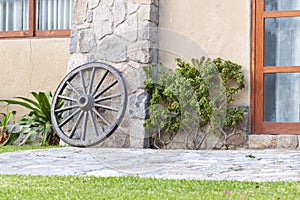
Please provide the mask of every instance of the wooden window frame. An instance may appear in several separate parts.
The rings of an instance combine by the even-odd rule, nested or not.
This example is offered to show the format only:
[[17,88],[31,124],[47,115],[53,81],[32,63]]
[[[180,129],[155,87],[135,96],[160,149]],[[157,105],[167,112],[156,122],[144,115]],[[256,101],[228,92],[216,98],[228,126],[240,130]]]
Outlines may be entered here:
[[264,66],[264,25],[264,21],[266,18],[283,17],[293,17],[300,16],[300,10],[276,11],[264,11],[264,0],[252,0],[252,23],[251,27],[252,31],[251,36],[252,41],[251,44],[251,88],[251,134],[300,134],[300,123],[288,122],[264,122],[264,74],[273,73],[300,72],[300,66]]
[[1,31],[0,34],[0,39],[7,38],[24,38],[33,37],[47,37],[45,38],[54,37],[70,37],[70,29],[58,30],[36,30],[35,24],[36,20],[36,11],[35,13],[36,0],[29,0],[28,3],[28,19],[29,17],[28,26],[28,30],[12,31]]

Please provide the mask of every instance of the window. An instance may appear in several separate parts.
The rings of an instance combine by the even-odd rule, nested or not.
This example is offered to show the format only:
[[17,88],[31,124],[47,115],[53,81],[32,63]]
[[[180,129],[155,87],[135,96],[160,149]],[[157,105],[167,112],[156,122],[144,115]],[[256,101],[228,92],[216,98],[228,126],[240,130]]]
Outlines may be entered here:
[[43,37],[68,36],[70,33],[72,15],[73,1],[75,0],[0,0],[0,37],[36,37],[34,36]]
[[299,134],[300,132],[300,48],[300,0],[253,0],[253,48],[254,52],[252,72],[252,97],[251,101],[252,107],[251,113],[252,121],[252,133],[259,133],[284,134]]

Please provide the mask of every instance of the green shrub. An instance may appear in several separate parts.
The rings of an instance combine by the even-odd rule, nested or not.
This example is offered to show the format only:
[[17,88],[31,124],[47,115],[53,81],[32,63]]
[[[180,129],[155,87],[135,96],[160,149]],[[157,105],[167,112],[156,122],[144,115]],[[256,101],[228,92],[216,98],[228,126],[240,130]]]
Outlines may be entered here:
[[25,108],[30,110],[30,112],[21,118],[16,124],[16,126],[20,126],[21,130],[12,133],[11,136],[15,135],[24,134],[26,135],[25,139],[21,143],[21,145],[25,143],[31,139],[35,135],[41,134],[42,137],[41,140],[42,145],[56,145],[59,143],[59,139],[54,130],[52,126],[50,113],[51,107],[51,99],[52,95],[51,92],[41,92],[37,93],[33,92],[31,93],[34,98],[34,100],[24,97],[16,97],[11,100],[0,100],[0,101],[5,102],[10,105],[11,104],[18,105]]
[[[180,59],[176,59],[178,68],[173,71],[169,70],[162,66],[159,70],[159,74],[155,77],[152,67],[145,67],[144,70],[147,76],[147,80],[144,83],[151,97],[149,109],[149,116],[144,125],[147,131],[151,133],[154,140],[154,146],[163,148],[170,143],[178,132],[196,132],[193,142],[195,149],[199,149],[208,134],[212,133],[219,134],[223,139],[224,145],[230,137],[236,134],[236,129],[238,125],[243,119],[243,112],[238,109],[230,108],[230,105],[234,100],[236,94],[245,87],[245,82],[243,73],[241,72],[242,66],[235,63],[218,58],[213,60],[203,58],[199,60],[193,59],[191,64]],[[168,133],[169,137],[165,137],[163,133]]]
[[16,115],[16,111],[10,111],[6,113],[0,113],[1,117],[0,126],[0,145],[6,145],[4,144],[8,143],[9,137],[9,131],[11,131],[12,130],[8,130],[8,126],[10,123],[14,123],[14,116]]

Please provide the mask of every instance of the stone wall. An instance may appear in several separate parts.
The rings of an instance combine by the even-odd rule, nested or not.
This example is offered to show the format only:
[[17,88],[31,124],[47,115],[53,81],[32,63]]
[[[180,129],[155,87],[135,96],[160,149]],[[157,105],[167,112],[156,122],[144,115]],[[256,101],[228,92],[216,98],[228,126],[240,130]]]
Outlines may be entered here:
[[126,84],[128,93],[128,103],[125,116],[120,126],[117,130],[104,144],[100,144],[101,146],[118,147],[148,147],[147,139],[143,125],[146,114],[148,96],[143,87],[143,83],[145,76],[141,66],[156,65],[158,56],[156,44],[157,39],[158,11],[158,0],[76,0],[74,10],[73,26],[71,34],[71,46],[70,44],[71,57],[69,61],[69,70],[88,62],[100,61],[110,64],[121,72]]

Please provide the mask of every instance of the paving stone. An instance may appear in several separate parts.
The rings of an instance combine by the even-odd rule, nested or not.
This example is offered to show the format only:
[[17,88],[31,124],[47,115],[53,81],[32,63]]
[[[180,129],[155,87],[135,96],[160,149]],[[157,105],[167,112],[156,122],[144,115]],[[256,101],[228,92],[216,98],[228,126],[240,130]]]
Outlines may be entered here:
[[[0,174],[44,175],[57,175],[98,176],[119,176],[136,175],[142,177],[178,179],[230,180],[249,181],[300,181],[300,151],[288,149],[272,149],[262,150],[246,149],[222,151],[206,150],[195,151],[189,150],[155,150],[151,149],[111,148],[83,148],[65,147],[52,149],[20,151],[0,154]],[[250,159],[248,155],[253,155]]]

